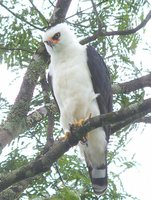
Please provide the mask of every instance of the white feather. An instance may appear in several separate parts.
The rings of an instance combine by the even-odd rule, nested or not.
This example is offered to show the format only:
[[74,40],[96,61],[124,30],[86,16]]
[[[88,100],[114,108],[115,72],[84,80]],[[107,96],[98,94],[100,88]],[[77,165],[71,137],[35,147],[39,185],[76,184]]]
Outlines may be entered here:
[[[64,130],[64,132],[69,131],[69,124],[74,122],[76,120],[89,118],[90,113],[92,117],[100,114],[96,99],[99,94],[94,93],[93,87],[91,79],[91,75],[87,63],[87,59],[86,46],[80,45],[77,39],[73,33],[69,29],[65,24],[60,24],[49,30],[45,34],[42,41],[47,41],[48,37],[52,37],[56,32],[61,32],[60,42],[52,48],[45,44],[48,52],[51,56],[51,63],[49,67],[49,72],[52,77],[53,86],[54,94],[60,109],[60,122]],[[89,161],[93,167],[98,167],[102,165],[105,161],[105,153],[107,144],[103,128],[98,128],[88,133],[88,146],[79,144],[83,152],[89,157]]]

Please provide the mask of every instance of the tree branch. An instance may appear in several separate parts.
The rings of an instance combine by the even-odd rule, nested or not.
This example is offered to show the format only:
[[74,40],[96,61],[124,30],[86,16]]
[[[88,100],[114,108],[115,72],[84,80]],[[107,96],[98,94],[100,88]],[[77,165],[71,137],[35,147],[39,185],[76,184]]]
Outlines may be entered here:
[[[22,131],[26,129],[26,119],[27,113],[29,109],[30,104],[37,81],[41,73],[42,67],[43,65],[44,67],[47,62],[48,64],[48,58],[46,50],[43,44],[41,43],[33,57],[32,61],[29,66],[24,77],[19,93],[11,110],[4,125],[0,127],[0,151],[7,145],[5,144],[9,144],[11,140],[17,137]],[[56,24],[60,22],[60,16],[62,21],[65,17],[69,7],[71,0],[58,0],[52,17],[49,24]],[[2,6],[4,4],[0,3],[1,7]]]
[[34,6],[33,0],[29,0],[29,1],[33,7],[37,12],[41,18],[44,23],[44,24],[48,24],[48,22],[44,16],[40,11],[40,9],[39,11],[35,5]]
[[[48,110],[52,112],[49,113],[53,115],[58,111],[55,103],[54,100],[51,100],[49,104],[47,101],[47,109],[46,107],[42,107],[29,114],[25,120],[25,125],[20,127],[22,128],[20,130],[21,133],[27,130],[28,129],[33,127],[45,117],[48,116]],[[113,92],[114,94],[123,93],[128,93],[134,91],[138,89],[141,89],[145,87],[151,87],[151,74],[149,74],[133,80],[123,83],[114,84],[112,88],[113,88]],[[1,148],[2,148],[12,140],[11,134],[10,134],[9,130],[6,129],[1,127],[0,132],[0,142]],[[117,128],[119,127],[117,126],[112,129]],[[120,126],[122,126],[121,122],[119,125]]]
[[55,7],[54,2],[53,3],[49,0],[48,0],[51,5],[51,6]]
[[147,116],[143,117],[139,119],[135,122],[140,123],[142,123],[140,122],[147,124],[151,124],[151,116]]
[[53,115],[57,113],[58,111],[58,110],[54,101],[55,100],[51,100],[50,104],[47,104],[47,107],[43,106],[29,114],[26,119],[26,129],[24,130],[23,128],[21,132],[27,131],[26,130],[31,128],[33,127],[39,122],[43,119],[44,119],[44,117],[48,116],[48,110],[50,111],[50,115]]
[[[87,8],[76,12],[76,13],[66,18],[65,20],[67,20],[75,16],[83,13],[84,12],[89,10],[93,8],[93,6],[91,6]],[[102,1],[95,5],[97,6],[94,7],[98,7],[99,6],[105,2],[107,1],[105,0],[103,1]]]
[[126,94],[136,90],[141,89],[145,87],[151,87],[151,73],[147,75],[141,77],[127,82],[114,84],[113,85],[112,87],[113,91],[114,94],[123,93],[125,93]]
[[[141,89],[145,87],[151,87],[151,74],[149,74],[133,80],[123,83],[114,84],[112,88],[113,88],[113,92],[114,94],[123,93],[128,93],[134,91],[138,89]],[[48,110],[52,112],[49,113],[53,115],[58,111],[55,104],[54,100],[51,100],[49,104],[47,101],[47,109],[46,107],[42,107],[29,114],[25,120],[25,122],[26,126],[20,126],[23,128],[19,130],[21,133],[32,127],[33,127],[45,117],[48,115]],[[3,128],[1,128],[0,131],[0,143],[1,147],[3,147],[11,141],[12,139],[11,135],[7,129]],[[118,128],[117,124],[113,129],[116,128]],[[118,126],[122,126],[121,122]]]
[[30,178],[23,180],[18,183],[13,185],[0,193],[0,200],[6,200],[19,199],[17,198],[21,195],[19,194],[24,191],[33,180],[33,176],[32,178]]
[[56,111],[57,112],[52,112],[50,108],[51,103],[50,96],[50,88],[48,84],[46,79],[46,75],[44,74],[41,78],[41,80],[40,81],[43,93],[44,101],[47,112],[48,120],[47,136],[47,142],[46,146],[50,147],[51,146],[52,146],[54,141],[53,136],[54,119],[54,115],[58,112]]
[[0,178],[0,191],[2,191],[10,186],[15,183],[22,180],[27,178],[32,177],[40,173],[45,172],[49,169],[52,164],[66,152],[73,146],[77,144],[79,140],[80,140],[90,131],[101,126],[118,123],[123,122],[128,120],[132,122],[131,123],[142,117],[150,112],[151,112],[151,97],[150,99],[146,99],[143,103],[139,104],[132,105],[124,109],[122,109],[116,112],[113,112],[94,117],[86,121],[82,127],[73,127],[72,125],[72,134],[64,141],[55,141],[53,146],[46,154],[35,160],[26,165],[25,165],[20,168],[8,173],[7,175],[1,175]]
[[[2,148],[7,144],[13,139],[17,137],[21,132],[22,130],[26,129],[26,117],[29,110],[30,104],[33,94],[34,89],[37,83],[37,81],[43,69],[42,66],[44,66],[47,61],[47,59],[44,53],[44,46],[41,46],[33,56],[33,58],[26,72],[22,82],[21,87],[14,104],[11,109],[7,117],[7,119],[1,128],[5,130],[5,132],[7,132],[4,144],[4,134],[2,136],[0,131],[0,144],[1,148]],[[9,138],[9,140],[6,139]]]
[[56,24],[64,22],[66,14],[69,8],[70,4],[72,0],[58,0],[54,9],[54,11],[49,22],[49,26],[52,27],[50,26],[55,26]]
[[28,21],[24,18],[15,13],[6,6],[1,2],[0,1],[0,5],[4,8],[15,17],[22,21],[23,22],[24,22],[34,28],[39,30],[43,31],[43,28],[38,27],[34,25]]
[[2,46],[2,44],[0,44],[0,49],[7,51],[10,51],[8,50],[13,51],[24,51],[30,53],[34,53],[32,50],[23,48],[22,47],[18,48],[15,48],[6,46]]
[[[123,127],[120,127],[120,129],[124,127],[126,125],[131,122],[132,123],[141,118],[147,114],[151,112],[151,98],[144,100],[143,103],[134,104],[129,106],[130,107],[125,107],[125,108],[118,111],[109,113],[94,117],[89,120],[87,120],[83,126],[77,131],[80,138],[85,134],[90,131],[101,126],[101,127],[107,125],[118,125],[121,123],[123,123]],[[112,135],[114,133],[113,129],[112,131]],[[126,120],[126,124],[124,123]]]
[[98,26],[99,31],[102,31],[102,23],[99,17],[99,14],[97,10],[97,7],[93,0],[90,0],[92,4],[93,10],[95,14]]
[[135,28],[121,31],[115,31],[105,32],[98,30],[98,32],[97,32],[93,35],[86,38],[80,41],[81,44],[86,44],[95,40],[100,37],[107,36],[122,35],[127,35],[136,33],[138,31],[146,25],[151,18],[151,11],[149,11],[149,12],[144,20],[136,27]]

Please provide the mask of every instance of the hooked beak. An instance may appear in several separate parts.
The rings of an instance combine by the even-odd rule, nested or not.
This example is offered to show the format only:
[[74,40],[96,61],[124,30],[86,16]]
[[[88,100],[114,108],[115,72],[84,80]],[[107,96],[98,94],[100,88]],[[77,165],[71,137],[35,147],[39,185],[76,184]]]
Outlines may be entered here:
[[59,42],[59,40],[55,40],[51,38],[47,38],[49,39],[43,42],[45,43],[52,48],[56,45],[54,44],[58,44]]
[[52,40],[48,40],[43,42],[45,43],[52,48],[53,48],[54,44]]

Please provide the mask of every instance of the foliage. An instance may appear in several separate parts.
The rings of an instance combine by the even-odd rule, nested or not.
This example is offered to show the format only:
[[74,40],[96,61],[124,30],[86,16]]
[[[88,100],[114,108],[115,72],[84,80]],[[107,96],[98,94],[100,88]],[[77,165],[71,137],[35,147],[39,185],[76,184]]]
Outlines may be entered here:
[[[42,33],[48,25],[47,21],[50,17],[53,10],[52,2],[48,0],[42,1],[39,7],[34,0],[25,1],[9,0],[2,0],[0,5],[5,14],[0,14],[0,59],[1,63],[7,63],[8,67],[15,73],[24,68],[27,68],[32,59],[32,56],[40,42]],[[51,171],[40,175],[34,179],[19,197],[20,200],[33,199],[42,199],[61,200],[76,199],[101,199],[93,193],[85,164],[80,161],[79,156],[79,151],[75,150],[71,150],[57,161],[51,169]],[[100,29],[105,32],[115,30],[124,30],[134,27],[140,22],[144,15],[144,11],[148,4],[147,0],[135,0],[131,1],[109,0],[107,1],[95,0],[96,11],[90,1],[79,1],[77,13],[71,17],[67,17],[66,22],[72,26],[79,37],[85,37],[92,35]],[[110,70],[113,84],[120,81],[129,80],[141,75],[142,68],[136,67],[132,58],[141,39],[139,33],[125,36],[119,36],[99,37],[92,43],[103,56]],[[13,170],[27,163],[31,160],[34,160],[44,147],[46,140],[46,132],[48,121],[46,118],[28,131],[22,134],[11,146],[8,154],[3,160],[0,166],[0,172],[3,173]],[[123,129],[113,136],[113,141],[110,146],[108,156],[109,167],[118,163],[119,173],[118,174],[113,170],[109,170],[109,189],[102,199],[112,199],[120,200],[127,199],[135,199],[124,190],[120,176],[126,169],[133,167],[136,163],[123,156],[124,148],[128,141],[127,136],[130,130],[135,127],[132,125]],[[114,96],[114,108],[117,109],[128,106],[134,103],[139,102],[144,98],[144,89],[127,94],[119,94]],[[39,84],[30,105],[30,109],[33,110],[43,104],[43,95]],[[58,123],[58,116],[56,116],[55,129],[55,137],[61,132]],[[7,102],[0,95],[0,109],[7,106]],[[84,9],[87,2],[89,7]],[[31,153],[28,155],[28,147]]]

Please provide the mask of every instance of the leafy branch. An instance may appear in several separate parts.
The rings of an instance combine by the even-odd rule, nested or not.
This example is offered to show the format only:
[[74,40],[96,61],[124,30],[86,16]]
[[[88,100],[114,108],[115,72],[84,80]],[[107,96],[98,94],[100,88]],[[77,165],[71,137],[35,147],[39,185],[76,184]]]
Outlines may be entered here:
[[13,184],[23,180],[34,176],[39,174],[40,173],[48,171],[50,167],[59,158],[73,146],[78,144],[79,140],[81,140],[88,132],[93,130],[101,126],[108,125],[115,125],[120,123],[128,120],[132,123],[136,121],[138,119],[151,112],[151,98],[145,100],[140,104],[132,105],[124,109],[122,109],[116,112],[113,112],[94,117],[90,119],[87,120],[82,127],[72,127],[72,132],[70,136],[64,141],[55,141],[53,146],[49,149],[50,150],[33,161],[25,165],[20,168],[8,173],[7,175],[1,175],[0,178],[0,191],[4,190]]
[[38,27],[34,25],[28,21],[26,19],[15,13],[1,2],[0,1],[0,5],[4,8],[15,17],[22,21],[23,21],[27,24],[36,29],[43,31],[43,28]]
[[17,48],[13,48],[8,46],[3,46],[1,43],[0,45],[0,49],[6,51],[24,51],[30,53],[34,53],[32,50],[21,47]]
[[[139,122],[151,123],[150,121],[150,117],[145,115],[151,112],[151,99],[147,99],[141,104],[134,105],[122,110],[104,115],[98,116],[87,121],[82,128],[74,127],[72,130],[72,134],[65,142],[55,141],[52,146],[44,146],[48,147],[34,160],[26,165],[3,176],[0,176],[0,189],[4,191],[0,195],[0,200],[12,193],[12,199],[17,197],[14,195],[19,195],[28,185],[34,177],[43,172],[48,171],[51,165],[67,151],[73,146],[77,144],[80,139],[89,131],[97,127],[111,124],[111,132],[113,133],[117,131],[130,123]],[[24,77],[24,79],[20,91],[4,125],[0,129],[0,146],[2,148],[21,133],[30,128],[35,126],[37,122],[41,121],[48,115],[48,131],[47,142],[51,136],[53,129],[53,114],[57,112],[57,110],[53,100],[46,105],[38,109],[32,113],[28,115],[30,104],[35,87],[41,74],[44,70],[45,65],[48,63],[48,57],[43,45],[41,43],[36,51]],[[147,75],[125,83],[118,83],[113,86],[113,93],[128,93],[144,87],[151,87],[151,74]],[[119,35],[125,35],[134,33],[144,27],[151,18],[151,10],[144,20],[136,27],[134,29],[119,31],[104,32],[100,29],[92,36],[88,37],[81,41],[83,45],[102,36]],[[65,15],[72,0],[58,0],[48,26],[51,26],[64,21]],[[13,13],[10,9],[11,14],[33,27],[34,25],[28,22],[23,18],[17,14]],[[98,13],[93,2],[93,8],[96,14]],[[24,50],[22,49],[5,49],[8,50]],[[33,3],[33,6],[36,10],[36,7]],[[32,3],[34,1],[28,0]],[[4,8],[9,11],[7,7]],[[43,69],[40,69],[42,65]],[[40,28],[35,26],[36,28]]]
[[44,23],[45,25],[46,23],[48,26],[48,22],[44,16],[40,11],[40,9],[39,11],[33,2],[33,0],[29,0],[29,1],[33,7],[39,15]]
[[[37,49],[37,50],[33,56],[32,60],[30,64],[27,69],[26,73],[25,73],[21,87],[14,104],[9,113],[7,119],[5,123],[1,128],[0,126],[0,151],[3,148],[15,138],[27,127],[26,120],[27,114],[29,110],[30,103],[32,98],[35,87],[37,84],[38,79],[41,73],[44,69],[42,69],[42,65],[44,68],[48,62],[49,57],[48,57],[45,49],[43,44],[41,43]],[[60,16],[62,21],[63,21],[63,17],[65,18],[66,13],[71,2],[71,0],[63,0],[61,1],[57,1],[53,16],[51,19],[51,24],[56,24],[60,22]],[[0,5],[2,4],[0,1]]]
[[147,75],[141,77],[127,82],[121,83],[119,83],[113,84],[112,89],[113,89],[113,93],[116,94],[120,93],[124,93],[126,94],[136,90],[141,89],[145,87],[151,87],[151,74],[147,74]]
[[19,183],[13,185],[0,193],[0,199],[2,200],[6,199],[5,200],[15,199],[19,199],[17,198],[21,195],[19,194],[24,191],[32,181],[34,179],[32,178],[28,178],[28,179],[20,181]]
[[95,40],[100,37],[107,36],[123,35],[127,35],[136,33],[138,31],[142,28],[146,26],[146,25],[149,21],[151,18],[151,11],[149,11],[149,12],[145,18],[139,25],[132,29],[125,30],[119,31],[114,31],[104,32],[100,29],[95,33],[91,36],[89,36],[79,42],[82,44],[86,44]]

